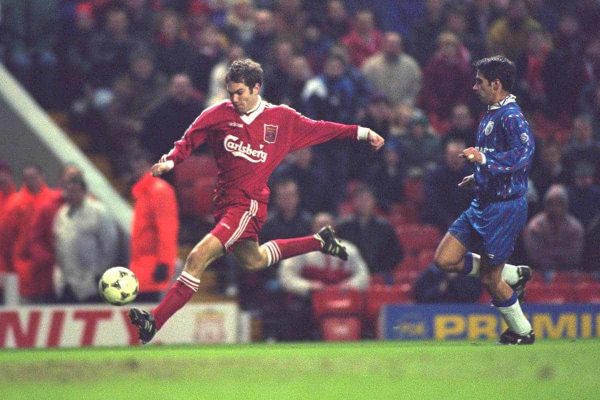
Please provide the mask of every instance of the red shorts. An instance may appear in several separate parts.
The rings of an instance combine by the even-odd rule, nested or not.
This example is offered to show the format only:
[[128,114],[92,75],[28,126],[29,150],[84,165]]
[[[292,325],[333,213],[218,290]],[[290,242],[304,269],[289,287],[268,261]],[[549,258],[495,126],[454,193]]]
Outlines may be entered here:
[[227,251],[239,240],[245,240],[249,239],[258,241],[258,235],[263,224],[267,217],[267,204],[253,199],[245,198],[239,198],[234,202],[217,210],[214,215],[217,222],[215,227],[212,229],[211,234],[220,240]]

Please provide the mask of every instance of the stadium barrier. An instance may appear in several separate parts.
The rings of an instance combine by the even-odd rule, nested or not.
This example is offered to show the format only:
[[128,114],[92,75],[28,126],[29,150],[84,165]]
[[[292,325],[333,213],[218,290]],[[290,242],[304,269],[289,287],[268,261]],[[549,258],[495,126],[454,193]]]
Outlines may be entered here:
[[[498,312],[493,307],[484,305],[433,304],[431,305],[385,305],[379,317],[379,338],[389,340],[453,340],[457,339],[468,340],[497,340],[506,327]],[[573,304],[555,305],[533,304],[523,304],[523,309],[531,322],[537,339],[585,338],[600,337],[600,304]]]
[[[128,308],[103,305],[95,305],[77,306],[54,306],[0,307],[0,348],[63,347],[107,346],[139,345],[136,328],[129,323],[127,314]],[[156,335],[151,344],[155,345],[164,344],[238,343],[239,329],[239,310],[237,304],[232,302],[197,304],[188,305],[175,314]],[[145,309],[152,308],[152,304],[135,305]]]

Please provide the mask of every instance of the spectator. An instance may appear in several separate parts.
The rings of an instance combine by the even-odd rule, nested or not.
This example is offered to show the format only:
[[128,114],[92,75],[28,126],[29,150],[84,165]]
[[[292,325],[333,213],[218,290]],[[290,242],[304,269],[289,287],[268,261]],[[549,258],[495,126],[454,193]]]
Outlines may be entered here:
[[215,65],[212,70],[211,69],[207,97],[207,105],[216,105],[229,97],[224,84],[225,78],[229,65],[235,60],[244,57],[244,50],[240,45],[233,43],[226,51],[226,56]]
[[106,269],[113,266],[118,237],[116,225],[109,215],[104,205],[87,193],[87,185],[82,176],[73,176],[65,182],[65,203],[59,209],[54,221],[53,230],[56,242],[57,265],[60,277],[57,281],[56,290],[60,301],[68,303],[77,302],[96,302],[100,300],[98,293],[98,279]]
[[41,282],[45,282],[47,286],[48,297],[44,301],[50,302],[55,300],[52,284],[56,257],[55,239],[53,231],[54,220],[59,209],[65,202],[64,188],[67,182],[73,178],[81,178],[82,174],[81,170],[75,165],[69,164],[63,168],[60,181],[61,190],[53,192],[46,200],[36,205],[33,213],[28,245],[31,263],[32,275]]
[[303,0],[277,0],[273,7],[273,12],[276,30],[278,38],[281,40],[290,41],[296,49],[301,46],[302,38],[302,33],[306,27],[308,16],[307,12],[303,8]]
[[430,117],[440,121],[440,126],[447,126],[453,107],[457,104],[468,104],[472,96],[472,68],[469,62],[470,57],[467,50],[455,35],[449,32],[444,32],[439,35],[437,42],[437,49],[426,65],[423,71],[423,86],[419,95],[418,104]]
[[512,60],[518,60],[525,52],[528,37],[534,32],[541,31],[542,28],[539,22],[529,16],[527,6],[524,0],[510,0],[507,8],[506,15],[498,19],[490,26],[487,39],[488,52],[491,54],[501,54]]
[[305,56],[301,55],[294,55],[289,62],[288,79],[285,83],[285,85],[279,88],[282,103],[290,106],[299,112],[304,113],[304,103],[302,97],[302,93],[306,84],[306,82],[314,76],[310,66]]
[[545,32],[540,31],[536,31],[531,33],[527,39],[527,44],[525,52],[520,59],[515,60],[517,71],[516,94],[521,100],[520,101],[526,111],[534,111],[532,110],[546,111],[547,99],[546,84],[543,78],[543,68],[552,49],[552,43],[549,37]]
[[427,117],[421,112],[415,112],[409,126],[408,134],[399,138],[400,147],[399,152],[402,161],[407,168],[417,167],[422,172],[433,169],[440,160],[442,152],[441,149],[441,140],[430,132],[430,126]]
[[143,148],[150,153],[153,160],[158,160],[163,153],[165,148],[169,148],[174,142],[180,138],[180,132],[184,131],[193,121],[201,111],[204,106],[199,94],[193,87],[190,77],[185,74],[176,74],[170,80],[168,94],[163,100],[148,111],[143,118],[143,127],[140,133],[140,143]]
[[415,103],[417,95],[421,87],[421,70],[415,59],[403,52],[402,38],[398,33],[392,32],[385,33],[381,51],[366,59],[361,69],[364,75],[371,84],[375,91],[385,94],[393,106],[402,102],[411,104]]
[[[284,307],[284,294],[277,279],[278,263],[269,268],[258,271],[250,271],[242,270],[238,277],[239,285],[239,297],[241,306],[245,309],[257,310],[262,314],[263,322],[263,333],[266,338],[284,339],[281,335],[281,327],[287,319]],[[297,184],[292,179],[284,179],[274,184],[273,189],[272,203],[274,207],[269,211],[269,215],[260,234],[260,242],[264,243],[276,238],[289,238],[310,235],[312,216],[300,207],[300,197]]]
[[270,63],[265,66],[265,85],[263,91],[264,98],[273,104],[281,104],[283,99],[284,93],[279,89],[286,86],[290,79],[289,71],[291,58],[294,56],[294,48],[291,41],[285,40],[279,40],[274,46],[273,52],[274,58]]
[[10,272],[14,272],[18,275],[21,298],[28,303],[46,302],[52,299],[52,290],[51,283],[44,279],[39,279],[32,269],[32,261],[28,246],[29,242],[31,225],[35,208],[55,195],[55,191],[46,185],[43,174],[39,166],[35,165],[26,165],[22,171],[23,184],[19,191],[11,195],[3,209],[3,213],[0,217],[0,255],[3,259],[3,263]]
[[275,28],[275,22],[273,14],[271,11],[264,9],[262,10],[258,10],[255,15],[255,28],[251,38],[244,48],[246,54],[257,62],[267,64],[273,60],[272,50],[275,43],[278,38]]
[[162,293],[170,286],[172,278],[175,272],[175,265],[177,257],[177,245],[179,225],[177,201],[173,187],[161,178],[153,178],[149,171],[152,164],[149,154],[137,154],[131,161],[135,182],[131,190],[134,206],[131,239],[131,257],[130,268],[136,275],[139,281],[139,294],[137,299],[141,302],[158,302]]
[[582,32],[580,22],[576,15],[567,12],[560,19],[558,29],[553,38],[554,48],[548,55],[543,66],[542,75],[548,99],[553,99],[547,103],[548,116],[555,120],[559,118],[569,120],[576,111],[577,100],[584,86],[590,81],[588,77],[588,73],[583,62],[586,38]]
[[443,140],[445,141],[456,140],[463,141],[467,147],[471,147],[475,145],[475,137],[476,127],[475,120],[471,111],[467,105],[462,103],[458,103],[452,108],[450,120],[450,126]]
[[192,51],[191,56],[191,63],[187,72],[191,78],[195,88],[208,99],[210,95],[209,92],[211,71],[220,60],[223,55],[220,40],[219,33],[216,27],[212,24],[208,24],[201,29],[192,33],[191,38]]
[[433,264],[424,270],[414,283],[414,295],[417,303],[476,303],[481,296],[482,288],[480,280],[475,277],[465,275],[458,273],[446,273],[442,271]]
[[392,271],[403,260],[403,251],[393,226],[386,220],[376,215],[376,199],[372,190],[364,186],[356,189],[353,195],[352,201],[355,212],[349,219],[340,223],[338,229],[340,237],[357,245],[369,268],[370,273],[382,275],[387,283],[392,281]]
[[393,114],[391,122],[390,131],[390,137],[396,139],[400,137],[408,134],[410,122],[412,119],[415,112],[415,109],[412,104],[402,103],[393,108]]
[[[370,102],[367,107],[366,114],[359,122],[362,126],[372,126],[382,136],[387,139],[389,135],[392,115],[389,99],[384,94],[377,94],[372,97]],[[366,147],[359,144],[351,149],[350,179],[367,180],[372,169],[382,169],[384,162],[383,153],[375,153]]]
[[399,155],[398,146],[398,142],[394,140],[388,140],[383,150],[382,161],[370,165],[366,172],[365,182],[369,182],[373,188],[377,199],[378,207],[387,212],[392,203],[399,203],[405,200],[404,185],[406,170]]
[[322,67],[331,47],[334,42],[329,38],[323,34],[321,24],[315,19],[309,19],[306,26],[303,30],[303,34],[301,46],[300,45],[301,52],[307,59],[311,69],[316,72],[322,72]]
[[415,26],[412,38],[412,44],[410,53],[414,55],[421,67],[426,64],[430,56],[434,53],[438,36],[442,32],[445,0],[425,0],[425,14],[421,20]]
[[327,7],[325,17],[323,24],[323,33],[334,42],[338,42],[341,38],[345,36],[350,32],[352,24],[351,18],[349,16],[344,2],[340,0],[329,0],[327,3]]
[[255,27],[255,10],[251,0],[234,0],[232,3],[226,16],[224,29],[228,36],[230,38],[235,42],[243,44],[247,43],[251,40]]
[[[307,81],[302,96],[305,103],[306,115],[310,118],[318,120],[328,120],[343,123],[355,123],[357,102],[355,101],[358,89],[352,80],[348,75],[345,60],[340,54],[330,54],[325,63],[323,73]],[[315,160],[317,167],[326,173],[326,181],[332,184],[332,201],[337,205],[342,201],[345,195],[345,184],[348,179],[350,160],[350,151],[348,143],[336,142],[329,142],[315,147]]]
[[319,211],[334,209],[331,203],[324,177],[318,170],[313,167],[314,154],[312,148],[304,148],[296,151],[287,157],[287,162],[280,167],[273,176],[273,182],[283,182],[288,180],[292,180],[296,182],[299,190],[300,200],[300,207],[313,214]]
[[6,47],[8,66],[18,79],[34,96],[45,107],[55,107],[56,96],[57,60],[55,49],[57,39],[58,15],[58,0],[6,0],[2,5],[4,31],[2,41]]
[[158,19],[156,30],[152,41],[148,40],[147,43],[152,45],[152,49],[156,56],[156,69],[170,77],[177,73],[187,72],[190,67],[192,59],[192,47],[189,42],[182,38],[182,32],[181,21],[179,15],[172,11],[165,11]]
[[[349,256],[347,261],[318,252],[312,252],[287,259],[281,262],[279,270],[279,280],[283,289],[288,295],[286,301],[286,308],[288,319],[285,329],[289,332],[286,339],[294,341],[316,339],[320,337],[313,317],[311,295],[315,292],[328,287],[336,287],[364,291],[369,285],[369,271],[357,247],[347,241],[342,240],[342,244],[346,247]],[[334,224],[332,215],[325,213],[319,213],[313,218],[312,231],[317,232],[325,226]]]
[[466,5],[460,4],[453,4],[449,3],[445,13],[443,30],[454,34],[465,47],[471,56],[480,55],[484,55],[485,51],[485,41],[484,36],[470,30],[469,28]]
[[366,59],[380,51],[383,45],[383,33],[377,28],[375,24],[373,12],[367,9],[364,9],[357,12],[355,18],[355,25],[351,32],[341,38],[341,43],[348,48],[351,64],[358,68],[360,68]]
[[127,0],[123,2],[130,21],[130,31],[135,39],[141,42],[149,43],[152,39],[153,29],[153,24],[155,20],[154,10],[151,9],[150,0]]
[[569,212],[582,224],[584,228],[588,228],[600,211],[600,186],[594,183],[596,171],[592,165],[585,161],[580,161],[575,166],[573,173],[573,183],[568,187],[569,203]]
[[111,154],[116,171],[115,172],[120,175],[124,174],[127,168],[126,161],[137,147],[143,126],[143,116],[160,101],[167,91],[167,81],[165,76],[155,69],[154,55],[144,49],[139,49],[129,56],[130,64],[129,71],[114,83],[114,97],[109,105],[105,116],[107,125]]
[[581,114],[588,115],[590,116],[593,129],[593,136],[595,140],[600,140],[600,80],[586,86],[580,96],[579,101],[579,106],[578,108]]
[[472,197],[472,193],[458,186],[464,177],[470,174],[472,170],[466,165],[465,158],[458,157],[466,147],[464,142],[457,140],[449,140],[445,146],[443,164],[437,167],[426,176],[424,187],[424,191],[423,222],[437,226],[442,232],[446,231],[455,219],[468,207]]
[[561,147],[559,143],[555,141],[540,142],[539,155],[539,160],[532,169],[531,174],[531,179],[535,186],[541,199],[543,199],[547,191],[552,184],[558,184],[567,185],[570,181],[570,175],[563,162],[563,156]]
[[579,162],[586,162],[592,167],[594,176],[600,171],[600,160],[598,156],[600,153],[600,143],[595,137],[593,131],[592,118],[588,115],[577,115],[573,121],[572,128],[570,136],[571,138],[564,150],[564,162],[567,169],[572,173]]
[[129,32],[130,23],[126,11],[121,8],[116,7],[109,9],[106,13],[104,20],[104,24],[101,30],[92,40],[90,45],[92,58],[91,59],[90,83],[93,88],[102,90],[96,92],[95,96],[98,102],[112,86],[117,77],[127,71],[129,56],[135,42]]
[[66,37],[64,45],[64,53],[62,63],[62,73],[60,87],[69,103],[81,97],[91,89],[89,81],[94,78],[91,75],[92,63],[93,57],[91,44],[93,39],[97,33],[96,28],[97,25],[92,4],[87,2],[82,2],[75,7],[73,27],[73,33]]
[[524,231],[524,242],[527,255],[534,267],[539,269],[544,275],[546,279],[550,280],[556,270],[576,269],[579,265],[583,251],[584,229],[574,216],[568,213],[569,203],[567,191],[563,185],[552,185],[548,190],[544,198],[544,209],[529,221]]

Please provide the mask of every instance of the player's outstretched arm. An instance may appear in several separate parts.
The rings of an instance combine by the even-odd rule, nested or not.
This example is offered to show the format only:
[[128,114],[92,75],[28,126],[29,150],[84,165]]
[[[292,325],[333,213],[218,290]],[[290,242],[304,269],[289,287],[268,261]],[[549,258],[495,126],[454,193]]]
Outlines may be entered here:
[[153,176],[159,176],[169,171],[174,168],[174,162],[171,160],[167,160],[166,155],[163,155],[160,160],[151,167],[151,171]]
[[385,143],[385,139],[375,132],[371,130],[369,130],[367,140],[372,149],[376,151],[380,149],[384,144]]

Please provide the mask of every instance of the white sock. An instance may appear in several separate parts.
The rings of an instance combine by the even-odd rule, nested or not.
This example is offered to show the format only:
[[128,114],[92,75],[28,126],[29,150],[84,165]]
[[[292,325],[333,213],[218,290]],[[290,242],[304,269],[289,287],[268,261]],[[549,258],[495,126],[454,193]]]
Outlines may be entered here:
[[509,285],[514,285],[518,282],[519,278],[518,270],[518,266],[517,266],[510,264],[505,264],[501,274],[503,280]]
[[525,336],[531,332],[532,328],[530,323],[525,316],[517,299],[514,304],[504,307],[497,307],[503,318],[507,324],[510,330],[520,335]]

